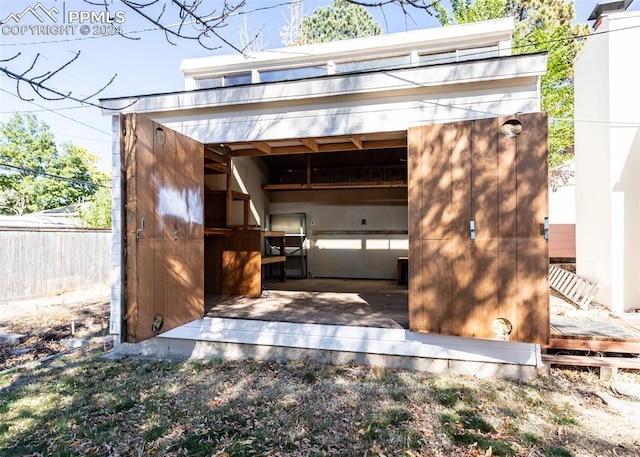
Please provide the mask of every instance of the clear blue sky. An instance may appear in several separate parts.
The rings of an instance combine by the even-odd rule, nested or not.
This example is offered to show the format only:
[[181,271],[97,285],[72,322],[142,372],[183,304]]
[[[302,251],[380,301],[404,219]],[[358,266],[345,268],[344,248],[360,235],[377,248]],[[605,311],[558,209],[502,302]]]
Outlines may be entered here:
[[[41,54],[30,76],[36,76],[57,68],[71,59],[76,52],[81,51],[80,57],[68,67],[48,81],[47,85],[80,97],[90,95],[109,81],[115,73],[117,78],[98,97],[120,96],[174,91],[183,89],[183,77],[179,69],[181,59],[236,52],[220,41],[221,48],[214,51],[208,50],[191,41],[176,41],[177,47],[168,43],[163,32],[154,29],[152,24],[116,0],[108,0],[113,13],[122,10],[122,29],[125,34],[140,40],[130,40],[117,36],[92,36],[93,30],[87,35],[80,34],[79,26],[73,34],[65,35],[46,34],[41,36],[13,28],[13,33],[0,33],[0,60],[22,53],[15,59],[0,65],[20,74],[28,69],[36,55]],[[110,167],[111,138],[110,133],[110,118],[102,116],[99,108],[82,106],[75,102],[43,100],[24,84],[19,87],[24,98],[33,98],[33,102],[23,101],[16,97],[16,82],[1,74],[0,79],[0,121],[5,122],[17,111],[34,111],[39,118],[49,124],[58,142],[70,141],[89,150],[100,158],[100,168],[107,171]],[[288,14],[287,0],[248,1],[243,15],[236,16],[219,34],[226,40],[240,47],[238,24],[240,18],[246,18],[249,29],[255,32],[262,29],[262,41],[265,48],[282,47],[279,33],[285,22],[284,16]],[[387,33],[440,26],[435,20],[424,12],[412,10],[408,17],[395,5],[369,10]],[[41,5],[48,11],[55,7],[60,13],[101,11],[98,7],[79,0],[40,0]],[[1,0],[0,5],[0,21],[12,14],[20,14],[30,5],[35,8],[39,1]],[[577,20],[584,23],[596,4],[595,0],[577,0],[576,4]],[[6,24],[54,24],[50,18],[43,17],[42,23],[29,13],[17,23],[12,20]],[[309,15],[316,7],[330,5],[332,0],[304,0],[304,12]],[[165,14],[166,23],[178,23],[176,11],[169,8]],[[221,8],[222,1],[206,1],[206,8]],[[629,10],[640,10],[639,0]],[[90,100],[97,103],[96,96]],[[156,7],[154,16],[160,11]]]

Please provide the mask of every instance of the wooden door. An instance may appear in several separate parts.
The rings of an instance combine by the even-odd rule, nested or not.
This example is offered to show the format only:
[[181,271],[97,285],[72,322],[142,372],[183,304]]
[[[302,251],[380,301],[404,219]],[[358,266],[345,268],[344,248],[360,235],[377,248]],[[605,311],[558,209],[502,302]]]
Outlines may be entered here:
[[[544,112],[500,118],[485,119],[413,128],[409,130],[409,233],[410,245],[409,268],[410,273],[409,294],[410,327],[413,331],[530,342],[547,342],[549,329],[548,294],[548,250],[543,228],[547,210],[547,119]],[[513,121],[521,122],[523,132],[512,138],[503,135],[502,126]]]
[[139,115],[121,115],[122,154],[125,173],[126,213],[126,293],[127,309],[125,321],[127,342],[139,342],[204,316],[204,261],[203,206],[204,194],[203,145],[189,138]]

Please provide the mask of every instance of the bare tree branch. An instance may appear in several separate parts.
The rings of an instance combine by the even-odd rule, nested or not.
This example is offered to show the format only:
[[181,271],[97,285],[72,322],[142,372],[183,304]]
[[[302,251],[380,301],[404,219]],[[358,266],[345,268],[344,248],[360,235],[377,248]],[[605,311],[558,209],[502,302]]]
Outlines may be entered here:
[[[59,73],[77,60],[80,55],[79,50],[71,59],[54,70],[46,72],[37,76],[32,76],[28,75],[36,68],[39,59],[41,55],[37,54],[27,69],[19,73],[11,70],[6,66],[0,68],[0,72],[12,79],[16,81],[16,95],[21,99],[25,101],[32,101],[35,99],[26,97],[21,91],[21,87],[25,84],[31,88],[40,98],[50,101],[56,101],[68,99],[86,105],[103,108],[99,105],[88,100],[104,91],[110,85],[111,85],[117,76],[116,73],[106,84],[90,95],[83,97],[74,96],[72,91],[64,92],[44,84],[54,76]],[[0,62],[8,62],[17,59],[22,53],[18,53],[14,56],[7,59],[0,60]],[[138,101],[136,100],[126,107],[130,106]]]
[[383,0],[374,2],[355,0],[346,0],[350,3],[369,8],[382,7],[387,5],[396,4],[403,10],[404,14],[408,14],[408,13],[405,7],[408,6],[417,9],[423,10],[432,16],[434,7],[441,0]]
[[[212,43],[221,43],[242,54],[258,40],[259,33],[250,41],[246,36],[241,48],[235,45],[220,34],[219,30],[226,26],[230,17],[239,14],[244,14],[240,10],[245,7],[246,0],[239,0],[233,3],[224,0],[222,7],[219,11],[215,9],[205,14],[202,10],[211,3],[201,0],[121,0],[121,3],[163,31],[168,42],[175,45],[174,39],[182,39],[195,41],[204,48],[210,50],[220,49],[221,45]],[[50,81],[77,60],[80,55],[79,50],[70,60],[53,70],[34,76],[40,60],[41,55],[37,54],[25,71],[16,71],[5,66],[0,68],[0,72],[16,81],[16,95],[24,101],[34,101],[20,91],[25,85],[29,87],[42,99],[53,101],[68,99],[82,104],[103,108],[99,105],[88,100],[104,91],[116,78],[116,74],[100,88],[87,97],[74,96],[72,91],[65,92],[50,85]],[[368,8],[381,8],[387,5],[397,4],[407,16],[409,7],[432,14],[433,7],[440,0],[347,0],[348,2]],[[111,0],[83,0],[88,4],[101,7],[111,17],[110,8],[113,4]],[[171,24],[169,20],[172,15],[168,14],[172,7],[179,18],[178,24]],[[10,58],[0,59],[0,63],[16,62],[22,53],[18,53]],[[300,3],[301,0],[289,0],[289,2],[257,9],[265,9],[283,5]],[[120,33],[125,39],[140,39],[129,37]]]

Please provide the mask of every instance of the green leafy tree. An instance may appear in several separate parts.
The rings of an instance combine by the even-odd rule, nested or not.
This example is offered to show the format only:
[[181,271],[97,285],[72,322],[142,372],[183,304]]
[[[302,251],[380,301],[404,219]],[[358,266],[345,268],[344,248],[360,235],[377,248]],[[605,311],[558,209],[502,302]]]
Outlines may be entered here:
[[99,159],[82,148],[67,142],[61,146],[62,151],[58,150],[54,137],[46,123],[38,121],[37,117],[32,114],[23,115],[15,114],[8,122],[0,125],[0,214],[22,214],[74,204],[92,196],[107,179],[106,175],[98,171],[95,165]]
[[574,125],[573,121],[574,103],[573,62],[583,43],[574,37],[585,35],[588,31],[588,24],[574,24],[575,12],[573,3],[565,0],[451,0],[451,11],[447,11],[440,3],[436,7],[436,15],[442,24],[464,23],[510,16],[515,18],[516,24],[513,39],[513,54],[519,54],[548,51],[548,69],[541,82],[541,108],[549,113],[549,169],[555,169],[568,161],[572,157],[568,152],[574,144]]
[[365,8],[359,5],[353,4],[345,0],[334,0],[334,5],[315,9],[311,16],[304,16],[300,24],[299,34],[296,39],[290,41],[286,44],[298,45],[334,41],[382,34],[382,28]]
[[86,226],[96,228],[111,228],[111,217],[112,199],[110,189],[106,187],[100,187],[93,196],[91,201],[89,201],[82,205],[79,211],[79,217]]

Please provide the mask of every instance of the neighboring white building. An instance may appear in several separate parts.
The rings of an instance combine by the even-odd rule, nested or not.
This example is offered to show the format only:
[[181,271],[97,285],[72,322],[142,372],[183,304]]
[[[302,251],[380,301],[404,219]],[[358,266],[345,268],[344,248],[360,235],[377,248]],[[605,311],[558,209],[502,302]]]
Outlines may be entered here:
[[618,313],[640,308],[640,212],[640,84],[637,62],[638,48],[640,41],[640,12],[615,12],[601,16],[595,31],[587,40],[575,63],[576,209],[577,274],[603,285],[595,300]]

